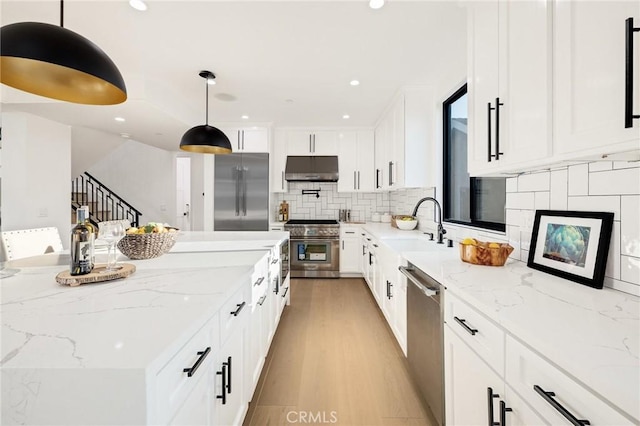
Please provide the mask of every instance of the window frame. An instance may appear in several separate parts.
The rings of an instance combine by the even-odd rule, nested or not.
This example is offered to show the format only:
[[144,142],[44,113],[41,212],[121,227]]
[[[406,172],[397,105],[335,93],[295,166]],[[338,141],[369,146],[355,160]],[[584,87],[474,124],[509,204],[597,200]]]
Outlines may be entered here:
[[[442,159],[443,163],[443,215],[442,222],[493,231],[506,232],[506,223],[502,223],[483,221],[474,219],[476,204],[476,199],[475,195],[477,187],[476,183],[479,178],[469,176],[470,182],[469,188],[470,198],[469,203],[470,213],[470,221],[468,222],[462,220],[452,219],[445,219],[450,213],[449,199],[450,183],[450,174],[451,168],[449,164],[449,150],[450,128],[449,124],[450,120],[450,105],[452,104],[468,93],[467,87],[467,83],[465,83],[443,102],[443,141],[443,155]],[[469,147],[467,143],[467,154]]]

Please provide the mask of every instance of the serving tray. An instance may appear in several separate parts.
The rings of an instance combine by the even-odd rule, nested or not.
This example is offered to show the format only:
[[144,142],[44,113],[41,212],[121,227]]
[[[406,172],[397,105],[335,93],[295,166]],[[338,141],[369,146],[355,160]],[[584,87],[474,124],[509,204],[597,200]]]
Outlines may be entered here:
[[106,271],[106,264],[101,264],[95,265],[91,273],[83,275],[72,276],[68,270],[58,273],[55,279],[59,284],[72,286],[78,286],[82,284],[96,283],[115,280],[125,278],[129,276],[136,271],[135,265],[126,263],[117,263],[121,268],[115,271],[109,272]]

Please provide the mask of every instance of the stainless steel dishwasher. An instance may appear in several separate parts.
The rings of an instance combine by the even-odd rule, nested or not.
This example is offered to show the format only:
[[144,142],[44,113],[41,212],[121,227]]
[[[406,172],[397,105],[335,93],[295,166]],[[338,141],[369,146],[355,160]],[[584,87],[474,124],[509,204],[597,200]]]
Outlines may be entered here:
[[443,286],[424,272],[409,263],[407,267],[399,266],[400,272],[407,277],[409,283],[407,287],[407,358],[411,373],[424,399],[439,426],[445,425],[444,394],[444,380],[443,308],[441,301]]

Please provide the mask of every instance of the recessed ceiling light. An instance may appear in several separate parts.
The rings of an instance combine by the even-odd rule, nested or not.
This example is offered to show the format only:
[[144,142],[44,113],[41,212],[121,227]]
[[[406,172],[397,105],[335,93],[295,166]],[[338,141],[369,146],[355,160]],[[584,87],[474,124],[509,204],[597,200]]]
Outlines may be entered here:
[[350,117],[350,116],[346,114],[341,117],[344,119],[349,119]]
[[350,85],[355,86],[357,86],[361,83],[357,80],[352,80],[351,82],[350,80]]
[[216,84],[216,80],[213,78],[207,78],[207,84],[211,85],[215,85]]
[[293,99],[285,99],[285,102],[288,103],[292,103],[294,102]]
[[369,7],[373,9],[380,9],[384,4],[384,0],[370,0],[369,3]]
[[125,122],[125,118],[121,117],[115,117],[115,119],[114,117],[115,121],[121,122]]
[[147,6],[145,2],[142,0],[130,0],[129,3],[131,7],[135,9],[140,11],[144,11],[147,10]]
[[123,138],[130,138],[130,134],[128,133],[120,133],[120,136]]
[[241,118],[245,120],[250,118],[249,117],[248,115],[247,115],[242,115]]

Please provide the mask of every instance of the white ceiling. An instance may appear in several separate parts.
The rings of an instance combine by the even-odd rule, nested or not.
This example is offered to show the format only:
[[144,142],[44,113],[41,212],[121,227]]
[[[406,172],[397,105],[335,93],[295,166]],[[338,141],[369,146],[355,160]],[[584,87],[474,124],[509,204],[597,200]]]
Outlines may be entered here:
[[[242,122],[241,115],[250,116],[245,124],[269,123],[281,127],[372,127],[400,87],[407,85],[431,85],[438,82],[453,64],[464,69],[466,53],[466,11],[458,1],[409,1],[389,0],[381,10],[370,10],[367,0],[335,1],[175,1],[149,0],[146,13],[133,10],[126,0],[80,1],[66,0],[64,26],[85,36],[103,49],[118,66],[126,82],[129,96],[125,103],[113,106],[87,106],[55,101],[2,86],[2,106],[4,111],[25,111],[61,122],[116,134],[127,133],[135,140],[169,150],[176,150],[181,136],[190,127],[205,123],[205,81],[197,75],[203,69],[211,70],[217,75],[217,84],[210,87],[210,124],[221,128],[224,124]],[[23,21],[59,23],[59,1],[2,1],[0,15],[2,25]],[[235,101],[222,101],[216,97],[222,94],[233,95]],[[362,83],[354,88],[348,83],[356,78]],[[125,117],[125,123],[114,122],[115,116]]]

